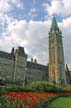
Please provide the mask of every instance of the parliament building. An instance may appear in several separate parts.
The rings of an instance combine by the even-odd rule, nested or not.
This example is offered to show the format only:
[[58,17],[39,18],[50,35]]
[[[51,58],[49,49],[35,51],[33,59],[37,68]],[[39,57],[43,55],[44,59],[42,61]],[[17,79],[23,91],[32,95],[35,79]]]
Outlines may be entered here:
[[12,48],[12,49],[11,53],[7,53],[7,52],[0,51],[0,84],[4,82],[7,84],[14,84],[12,83],[23,85],[32,83],[34,81],[44,81],[57,84],[60,85],[70,85],[71,83],[71,72],[69,70],[67,64],[65,68],[64,58],[64,55],[62,39],[62,33],[59,28],[56,21],[55,17],[53,17],[52,23],[49,33],[49,62],[48,66],[42,65],[37,63],[36,58],[35,60],[31,59],[31,61],[27,61],[27,55],[25,54],[24,47],[19,46],[17,49]]

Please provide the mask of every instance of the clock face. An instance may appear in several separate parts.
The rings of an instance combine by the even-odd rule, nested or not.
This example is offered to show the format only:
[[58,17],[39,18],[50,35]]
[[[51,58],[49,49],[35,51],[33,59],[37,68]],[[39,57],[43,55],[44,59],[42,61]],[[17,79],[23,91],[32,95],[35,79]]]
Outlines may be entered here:
[[58,33],[57,29],[56,32],[57,33]]
[[52,34],[56,33],[54,32],[56,31],[52,31]]
[[58,33],[58,30],[54,31],[53,29],[52,34],[57,33]]

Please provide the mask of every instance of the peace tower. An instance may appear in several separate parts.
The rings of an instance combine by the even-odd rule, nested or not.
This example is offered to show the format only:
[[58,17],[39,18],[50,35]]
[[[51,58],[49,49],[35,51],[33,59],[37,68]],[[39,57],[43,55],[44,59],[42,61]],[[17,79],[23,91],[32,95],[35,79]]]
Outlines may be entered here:
[[56,21],[55,17],[53,17],[52,23],[49,34],[49,81],[53,83],[55,83],[61,85],[66,85],[66,76],[65,72],[64,57],[63,47],[62,38],[62,33],[59,28]]

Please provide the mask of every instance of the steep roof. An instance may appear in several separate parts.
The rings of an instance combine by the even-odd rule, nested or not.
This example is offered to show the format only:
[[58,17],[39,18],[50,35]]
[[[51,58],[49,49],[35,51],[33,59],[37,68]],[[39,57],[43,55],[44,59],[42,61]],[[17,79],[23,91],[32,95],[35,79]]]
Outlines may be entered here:
[[27,64],[27,68],[36,69],[46,71],[48,70],[48,66],[43,65],[35,63],[29,62],[28,60]]
[[55,30],[59,30],[59,28],[56,20],[54,16],[53,18],[51,27],[51,31]]
[[10,54],[6,52],[0,51],[0,57],[3,58],[10,59]]

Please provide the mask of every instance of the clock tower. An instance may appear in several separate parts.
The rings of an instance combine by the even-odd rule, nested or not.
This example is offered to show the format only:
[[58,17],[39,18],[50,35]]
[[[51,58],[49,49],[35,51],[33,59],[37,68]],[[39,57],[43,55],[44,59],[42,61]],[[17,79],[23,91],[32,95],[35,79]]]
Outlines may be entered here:
[[62,33],[59,28],[56,21],[55,17],[53,17],[52,23],[49,34],[49,80],[51,83],[55,83],[59,85],[66,85],[66,75],[65,71],[64,58],[63,46],[62,39]]

